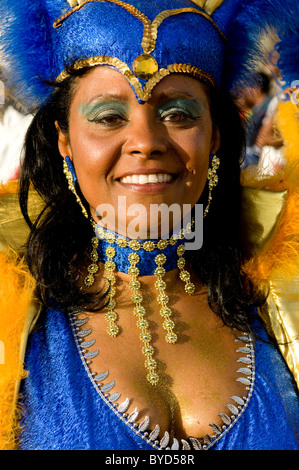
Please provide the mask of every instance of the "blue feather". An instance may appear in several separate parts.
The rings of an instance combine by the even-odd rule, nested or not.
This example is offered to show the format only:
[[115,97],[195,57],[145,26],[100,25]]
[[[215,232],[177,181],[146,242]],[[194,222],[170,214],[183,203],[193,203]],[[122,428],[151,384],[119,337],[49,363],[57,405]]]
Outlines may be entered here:
[[2,0],[0,8],[0,17],[8,19],[2,28],[1,37],[1,51],[4,57],[5,61],[7,79],[10,86],[13,90],[15,98],[22,102],[24,106],[28,105],[33,109],[41,103],[49,94],[49,89],[41,80],[36,78],[40,76],[42,79],[48,72],[50,73],[53,67],[53,55],[51,49],[51,40],[49,19],[44,1],[36,0]]
[[236,91],[246,85],[254,84],[256,78],[255,74],[256,66],[262,62],[267,62],[268,59],[267,52],[264,48],[261,39],[261,35],[281,36],[292,27],[294,20],[294,15],[293,0],[226,0],[222,6],[217,10],[213,16],[215,20],[225,32],[228,39],[227,52],[226,60],[224,66],[223,86],[232,90]]
[[290,23],[289,28],[281,38],[281,41],[276,45],[276,49],[279,54],[278,66],[281,71],[281,77],[285,87],[296,87],[296,81],[298,86],[299,78],[299,5],[297,1],[295,6],[293,4],[292,11],[292,18]]

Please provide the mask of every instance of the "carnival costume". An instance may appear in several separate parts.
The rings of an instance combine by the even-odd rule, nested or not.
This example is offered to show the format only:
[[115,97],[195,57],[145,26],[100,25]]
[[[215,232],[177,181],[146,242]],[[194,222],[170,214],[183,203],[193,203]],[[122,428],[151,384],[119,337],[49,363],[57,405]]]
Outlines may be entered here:
[[[28,336],[39,316],[39,308],[34,302],[34,282],[24,265],[6,251],[7,245],[17,252],[24,241],[25,224],[16,211],[14,182],[2,190],[1,282],[5,288],[0,300],[1,322],[4,327],[0,339],[6,346],[0,381],[1,414],[0,448],[41,449],[237,449],[298,449],[299,409],[297,392],[290,370],[299,387],[298,314],[298,198],[298,159],[296,146],[299,142],[296,106],[290,100],[282,103],[280,110],[280,128],[286,143],[285,148],[288,161],[283,180],[257,181],[250,173],[244,176],[246,187],[243,194],[244,242],[248,250],[248,260],[242,268],[255,284],[271,286],[267,309],[259,312],[280,343],[285,362],[270,341],[255,341],[245,335],[238,339],[238,379],[247,386],[247,397],[233,396],[226,413],[221,413],[223,427],[211,422],[211,434],[180,441],[159,433],[159,426],[147,418],[138,422],[138,409],[127,415],[130,400],[122,398],[113,379],[105,368],[96,374],[90,374],[89,363],[99,353],[86,318],[66,317],[55,304],[45,312],[43,323],[36,332]],[[280,66],[289,87],[295,73],[289,66],[288,45],[299,43],[296,28],[296,8],[291,1],[246,0],[164,0],[151,2],[140,0],[125,2],[118,0],[63,0],[23,1],[3,0],[0,7],[0,16],[8,19],[0,38],[1,50],[10,73],[7,80],[16,98],[31,113],[49,99],[51,91],[45,81],[62,82],[69,74],[69,65],[78,70],[102,65],[111,67],[124,75],[141,104],[149,100],[154,86],[171,73],[186,74],[214,86],[220,86],[236,93],[246,84],[254,84],[253,64],[264,54],[259,47],[260,33],[272,29],[282,38]],[[154,386],[158,379],[138,277],[151,274],[157,277],[157,298],[164,321],[166,341],[176,343],[163,274],[176,266],[188,293],[192,295],[194,285],[184,267],[184,244],[191,225],[166,240],[130,240],[92,225],[90,264],[85,282],[87,288],[92,284],[99,260],[104,263],[111,285],[118,270],[131,275],[132,302],[141,332],[148,381]],[[117,297],[112,287],[107,312],[108,334],[114,336],[119,333],[114,312]],[[63,166],[70,189],[81,206],[84,218],[89,216],[76,191],[76,175],[67,159]],[[204,213],[207,217],[213,189],[217,182],[217,169],[221,161],[212,155],[209,173],[209,203]],[[37,216],[43,204],[32,191],[32,214]],[[18,410],[19,385],[23,378],[20,404],[26,410],[21,419]],[[254,327],[265,340],[257,318]]]

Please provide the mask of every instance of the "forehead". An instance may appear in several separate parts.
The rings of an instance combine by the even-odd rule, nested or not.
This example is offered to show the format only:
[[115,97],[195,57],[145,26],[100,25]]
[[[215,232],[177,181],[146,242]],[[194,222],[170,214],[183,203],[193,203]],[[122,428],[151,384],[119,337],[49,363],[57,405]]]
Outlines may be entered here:
[[[78,77],[74,95],[74,101],[80,101],[91,102],[97,99],[105,99],[113,98],[128,101],[126,102],[139,103],[134,91],[127,79],[118,70],[104,66],[95,67],[90,70],[82,77]],[[179,97],[184,97],[192,99],[198,99],[208,105],[208,98],[204,86],[201,82],[190,76],[179,74],[172,74],[162,79],[154,88],[148,101],[149,104],[156,104],[160,101],[168,98]]]

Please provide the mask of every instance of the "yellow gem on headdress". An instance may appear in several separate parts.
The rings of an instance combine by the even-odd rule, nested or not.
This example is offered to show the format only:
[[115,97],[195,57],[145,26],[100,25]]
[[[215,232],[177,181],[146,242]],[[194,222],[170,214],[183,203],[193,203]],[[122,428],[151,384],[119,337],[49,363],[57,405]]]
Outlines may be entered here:
[[157,62],[155,58],[152,56],[148,54],[142,54],[135,58],[135,59],[133,63],[133,71],[134,73],[138,78],[147,80],[150,78],[158,71],[159,67]]

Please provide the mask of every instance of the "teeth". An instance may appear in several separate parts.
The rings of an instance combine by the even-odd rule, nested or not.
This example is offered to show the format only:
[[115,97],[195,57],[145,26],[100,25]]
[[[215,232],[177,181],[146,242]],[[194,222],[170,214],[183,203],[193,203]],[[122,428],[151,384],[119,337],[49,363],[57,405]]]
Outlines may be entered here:
[[158,173],[160,174],[155,174],[143,175],[145,174],[138,175],[134,174],[120,179],[121,183],[132,184],[138,184],[142,185],[145,184],[166,183],[171,181],[172,179],[172,175],[168,174]]

